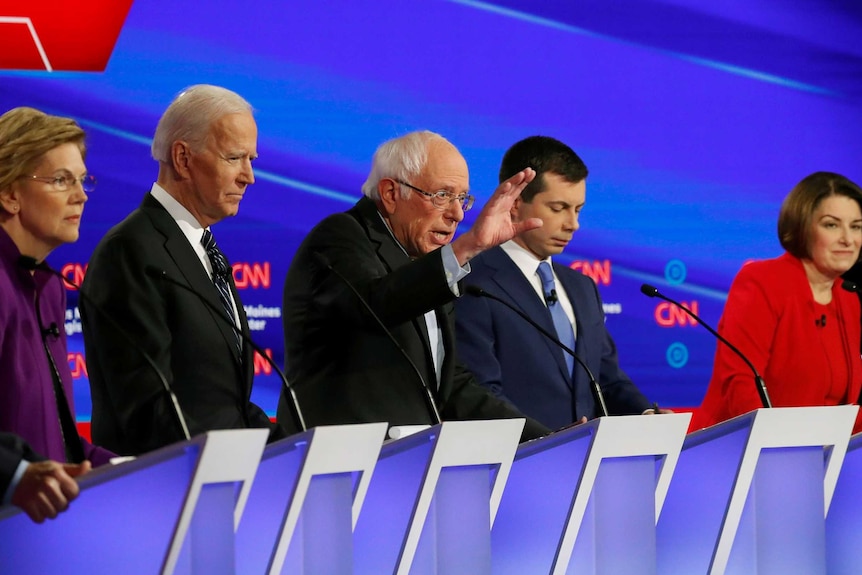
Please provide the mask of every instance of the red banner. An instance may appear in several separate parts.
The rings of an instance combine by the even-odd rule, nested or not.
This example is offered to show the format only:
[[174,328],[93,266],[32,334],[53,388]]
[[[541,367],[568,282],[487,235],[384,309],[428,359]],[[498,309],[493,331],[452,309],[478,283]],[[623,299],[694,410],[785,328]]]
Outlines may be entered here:
[[103,71],[106,67],[133,0],[88,0],[80,1],[58,0],[0,0],[0,69],[40,70],[49,71]]

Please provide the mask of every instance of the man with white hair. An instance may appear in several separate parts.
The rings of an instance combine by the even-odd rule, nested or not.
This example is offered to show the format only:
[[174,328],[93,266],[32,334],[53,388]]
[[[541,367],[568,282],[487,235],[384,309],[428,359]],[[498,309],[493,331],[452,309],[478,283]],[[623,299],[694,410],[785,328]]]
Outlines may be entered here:
[[[245,335],[249,327],[226,259],[217,246],[209,226],[237,213],[241,199],[254,179],[252,162],[257,156],[257,129],[250,105],[236,93],[220,87],[199,84],[179,93],[160,119],[152,145],[152,157],[159,162],[158,178],[140,206],[102,238],[92,256],[82,288],[106,314],[91,308],[89,300],[82,298],[83,328],[93,404],[92,431],[94,440],[120,454],[138,454],[184,439],[181,426],[158,374],[147,363],[142,353],[117,332],[107,315],[125,328],[157,364],[175,393],[192,435],[215,429],[266,427],[275,430],[265,413],[250,401],[253,372],[252,350],[228,321],[229,317]],[[155,270],[203,295],[209,306],[193,293],[158,277]]]
[[[470,230],[455,239],[456,228],[472,205],[467,164],[456,148],[441,136],[428,132],[414,132],[382,144],[374,155],[371,173],[363,186],[364,197],[349,211],[327,217],[310,232],[294,256],[285,282],[283,316],[287,375],[295,389],[308,426],[385,421],[393,425],[436,424],[437,412],[442,420],[484,419],[524,417],[515,409],[480,386],[455,357],[452,300],[461,293],[457,282],[469,273],[469,260],[484,250],[541,225],[541,220],[514,222],[509,214],[511,205],[535,173],[528,167],[499,185]],[[528,418],[522,438],[529,439],[543,435],[550,430]],[[290,430],[289,404],[283,395],[279,407],[279,422]]]

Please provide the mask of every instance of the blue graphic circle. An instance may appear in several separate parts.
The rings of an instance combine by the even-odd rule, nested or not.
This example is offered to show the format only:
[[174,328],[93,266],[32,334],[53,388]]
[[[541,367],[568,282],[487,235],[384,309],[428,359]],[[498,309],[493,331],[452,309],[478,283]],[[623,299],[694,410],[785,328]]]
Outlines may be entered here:
[[689,358],[689,353],[687,347],[683,344],[679,342],[674,342],[667,348],[666,357],[668,363],[671,367],[679,369],[686,365]]
[[684,262],[678,259],[671,259],[665,266],[665,280],[672,285],[679,285],[685,280],[687,272]]

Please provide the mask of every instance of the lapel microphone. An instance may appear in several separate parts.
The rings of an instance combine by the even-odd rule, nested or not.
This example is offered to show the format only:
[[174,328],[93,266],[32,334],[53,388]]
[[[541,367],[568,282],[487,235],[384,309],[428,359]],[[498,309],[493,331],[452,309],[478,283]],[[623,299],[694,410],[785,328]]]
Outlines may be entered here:
[[[156,375],[169,399],[180,431],[184,439],[189,440],[190,436],[188,426],[176,396],[173,390],[162,371],[151,357],[132,336],[128,331],[118,324],[118,322],[99,305],[90,298],[87,292],[83,291],[80,286],[48,266],[45,262],[37,263],[33,257],[21,256],[17,264],[24,269],[31,271],[38,269],[52,274],[58,277],[66,284],[76,289],[81,299],[91,305],[93,309],[105,319],[111,327],[123,337],[133,348],[137,350]],[[50,334],[59,337],[59,327],[53,322],[47,329],[43,329],[43,336],[47,330]]]
[[[551,341],[572,357],[584,370],[589,378],[591,390],[593,394],[595,402],[599,411],[599,416],[609,416],[604,396],[600,386],[596,380],[592,372],[584,361],[571,349],[560,341],[557,337],[546,330],[534,320],[525,313],[508,302],[499,297],[488,292],[474,285],[466,285],[465,292],[475,297],[486,297],[502,304],[513,311]],[[552,297],[557,301],[556,290],[551,290],[553,291],[546,300],[550,303]]]

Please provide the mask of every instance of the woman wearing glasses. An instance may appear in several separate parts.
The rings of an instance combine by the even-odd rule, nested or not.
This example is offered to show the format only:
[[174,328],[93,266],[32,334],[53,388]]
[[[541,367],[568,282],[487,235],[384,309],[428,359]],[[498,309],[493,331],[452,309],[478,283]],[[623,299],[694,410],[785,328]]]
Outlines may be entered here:
[[66,302],[65,288],[60,277],[47,266],[45,259],[56,247],[78,240],[80,222],[87,194],[94,189],[95,179],[86,173],[84,132],[73,120],[44,114],[34,108],[14,108],[0,116],[0,431],[12,432],[22,437],[40,454],[52,460],[80,463],[87,459],[95,465],[105,463],[113,454],[80,438],[75,425],[72,378],[68,364],[64,322]]

